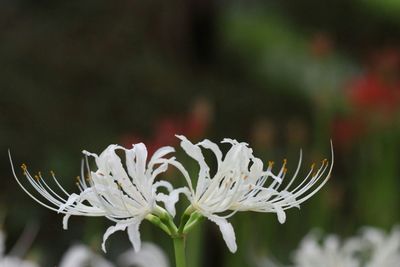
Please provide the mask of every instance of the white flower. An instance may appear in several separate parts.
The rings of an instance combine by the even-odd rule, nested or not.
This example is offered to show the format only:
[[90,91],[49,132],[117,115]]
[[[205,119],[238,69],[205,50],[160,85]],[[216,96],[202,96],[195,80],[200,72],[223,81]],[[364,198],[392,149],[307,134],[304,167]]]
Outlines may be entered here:
[[[225,241],[231,252],[235,252],[237,248],[233,226],[226,219],[238,211],[276,212],[279,220],[282,224],[286,218],[284,210],[297,206],[316,193],[327,181],[332,169],[333,161],[329,168],[328,160],[324,160],[318,170],[314,170],[314,164],[306,177],[295,187],[291,188],[298,174],[301,164],[301,154],[298,167],[292,179],[284,186],[283,182],[286,172],[286,159],[278,174],[273,174],[272,169],[273,162],[269,164],[265,171],[261,160],[253,156],[253,150],[245,143],[241,143],[231,139],[224,139],[221,143],[229,143],[231,147],[224,157],[218,145],[206,139],[198,144],[193,144],[183,136],[177,136],[181,141],[181,146],[188,155],[197,161],[200,167],[196,187],[193,187],[189,174],[182,166],[177,166],[181,171],[186,179],[190,192],[187,194],[193,208],[204,216],[218,225]],[[205,160],[201,148],[211,150],[217,159],[217,169],[214,175],[210,175],[210,169]]]
[[0,266],[3,267],[38,267],[38,265],[30,261],[27,261],[20,258],[16,256],[6,255],[5,254],[5,234],[4,232],[0,230]]
[[119,256],[118,261],[121,266],[126,267],[130,267],[134,266],[141,267],[169,267],[168,259],[164,252],[157,246],[151,243],[145,242],[142,247],[141,251],[137,252],[133,250],[126,251],[126,252]]
[[[166,211],[156,204],[157,196],[156,192],[158,187],[163,186],[172,192],[172,186],[166,181],[155,182],[156,177],[167,170],[168,164],[175,162],[175,158],[163,158],[168,154],[175,151],[172,147],[163,147],[156,151],[147,163],[147,150],[144,144],[140,143],[128,149],[115,145],[110,145],[99,155],[83,151],[85,155],[94,157],[97,167],[97,171],[90,171],[87,157],[82,167],[82,174],[77,183],[80,190],[79,194],[69,194],[60,184],[51,171],[53,179],[62,194],[58,193],[47,184],[40,173],[33,177],[28,171],[26,165],[21,165],[24,173],[30,183],[42,197],[48,200],[51,204],[45,204],[30,193],[18,179],[13,169],[16,180],[26,193],[43,206],[55,211],[65,214],[63,224],[66,230],[70,215],[91,216],[104,216],[117,224],[108,228],[104,234],[102,247],[105,252],[105,242],[110,235],[117,231],[123,231],[127,229],[128,236],[135,250],[139,251],[141,242],[139,230],[139,226],[142,221],[153,213],[157,215]],[[117,155],[117,151],[125,152],[125,167],[121,157]],[[160,201],[169,201],[169,199],[160,199]],[[84,175],[86,170],[89,175]]]
[[369,227],[364,229],[362,237],[363,240],[363,244],[370,253],[370,256],[366,267],[400,267],[400,229],[397,227],[393,228],[390,234],[387,234],[383,231],[372,227]]
[[331,235],[325,238],[321,244],[317,235],[313,234],[308,234],[302,241],[299,248],[294,255],[294,262],[296,267],[322,267],[320,266],[329,267],[360,267],[361,265],[356,253],[362,244],[358,239],[349,239],[342,244],[337,236]]
[[59,267],[114,267],[114,265],[100,256],[95,253],[89,248],[83,245],[74,245],[64,254],[60,262]]

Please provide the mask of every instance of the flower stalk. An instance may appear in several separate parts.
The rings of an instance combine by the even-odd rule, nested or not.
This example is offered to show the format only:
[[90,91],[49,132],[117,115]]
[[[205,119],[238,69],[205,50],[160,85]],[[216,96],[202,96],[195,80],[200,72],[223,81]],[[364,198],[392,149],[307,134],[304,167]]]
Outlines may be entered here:
[[182,235],[174,238],[173,239],[174,248],[175,256],[175,261],[176,267],[186,267],[186,263],[185,244],[185,236]]

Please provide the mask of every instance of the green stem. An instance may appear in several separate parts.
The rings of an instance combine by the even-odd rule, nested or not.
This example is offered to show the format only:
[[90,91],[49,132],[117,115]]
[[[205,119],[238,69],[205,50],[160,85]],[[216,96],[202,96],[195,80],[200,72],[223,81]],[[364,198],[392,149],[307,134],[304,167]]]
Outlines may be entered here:
[[175,253],[175,257],[176,267],[186,267],[185,248],[185,238],[184,236],[180,236],[180,237],[173,238],[174,248]]
[[190,218],[192,213],[193,213],[194,209],[193,210],[192,206],[189,206],[185,211],[182,216],[181,219],[178,231],[179,234],[182,234],[184,230],[185,225]]

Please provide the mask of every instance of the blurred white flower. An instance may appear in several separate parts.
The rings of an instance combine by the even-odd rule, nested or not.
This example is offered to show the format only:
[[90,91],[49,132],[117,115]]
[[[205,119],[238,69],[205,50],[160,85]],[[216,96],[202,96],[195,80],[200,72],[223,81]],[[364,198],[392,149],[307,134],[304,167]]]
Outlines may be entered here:
[[16,256],[5,255],[5,241],[6,237],[4,232],[0,230],[0,266],[3,267],[38,267],[38,265],[30,261],[24,260]]
[[118,263],[123,267],[168,267],[170,266],[168,260],[167,256],[165,254],[159,247],[154,244],[148,242],[144,242],[142,248],[139,252],[135,252],[134,250],[130,250],[120,255],[118,259]]
[[[342,241],[335,235],[329,235],[320,242],[319,236],[313,232],[307,235],[302,241],[299,247],[294,253],[293,266],[296,267],[388,267],[400,267],[400,228],[394,227],[391,232],[387,234],[386,232],[377,228],[367,227],[362,230],[360,235],[348,238]],[[262,258],[258,260],[258,267],[274,267],[283,266],[267,258]]]
[[[313,165],[308,174],[295,188],[291,188],[301,167],[301,153],[299,164],[292,179],[283,187],[283,182],[286,172],[286,160],[278,173],[274,174],[271,169],[274,163],[270,162],[266,171],[261,160],[253,156],[253,150],[245,143],[241,143],[231,139],[224,139],[221,143],[229,143],[231,147],[224,157],[218,145],[206,139],[198,144],[193,144],[185,137],[180,135],[181,146],[188,155],[197,161],[200,167],[196,187],[194,188],[187,170],[181,166],[177,166],[181,171],[186,179],[190,192],[183,191],[188,197],[191,202],[192,207],[202,215],[217,224],[230,251],[235,252],[237,248],[233,226],[226,219],[238,211],[272,212],[277,214],[279,222],[284,223],[286,218],[284,210],[298,206],[317,192],[328,181],[333,165],[333,150],[332,154],[332,163],[330,167],[327,160],[323,161],[319,169],[315,170]],[[217,159],[217,169],[214,175],[210,175],[210,169],[205,160],[202,152],[202,148],[211,150]]]
[[369,259],[365,267],[400,267],[400,230],[398,227],[394,227],[391,232],[387,235],[384,231],[374,228],[368,227],[363,230],[362,238],[364,247],[370,252]]
[[[168,164],[176,162],[174,158],[163,158],[175,150],[171,147],[163,147],[156,151],[147,164],[147,149],[143,143],[139,143],[128,149],[115,145],[110,145],[99,155],[83,151],[86,156],[90,156],[94,158],[97,166],[97,171],[90,171],[87,157],[82,166],[82,174],[77,179],[77,184],[80,190],[79,194],[69,194],[60,184],[52,171],[51,174],[55,183],[61,192],[61,194],[56,193],[56,190],[52,189],[42,177],[40,172],[32,177],[24,163],[22,167],[23,171],[29,182],[41,196],[48,200],[52,204],[46,204],[39,200],[28,191],[18,179],[13,168],[15,178],[25,192],[40,204],[52,210],[65,214],[63,222],[64,228],[67,229],[68,220],[71,215],[90,216],[104,216],[117,224],[108,228],[104,234],[102,247],[105,252],[105,242],[110,235],[117,231],[122,231],[126,229],[130,240],[135,250],[139,250],[141,244],[139,226],[143,219],[153,213],[157,215],[168,212],[156,204],[156,199],[167,203],[170,199],[157,199],[156,190],[160,187],[165,187],[171,192],[173,188],[170,183],[163,181],[154,182],[156,177],[167,170]],[[121,156],[117,155],[117,151],[125,152],[125,167]]]
[[320,243],[317,235],[313,234],[308,234],[302,241],[297,251],[295,251],[294,258],[295,267],[322,267],[320,266],[329,267],[359,267],[361,266],[356,254],[362,244],[361,240],[355,239],[350,239],[341,243],[338,237],[334,235],[330,235],[327,237]]
[[95,253],[89,248],[83,245],[74,245],[64,254],[58,267],[114,267],[114,265],[102,257]]

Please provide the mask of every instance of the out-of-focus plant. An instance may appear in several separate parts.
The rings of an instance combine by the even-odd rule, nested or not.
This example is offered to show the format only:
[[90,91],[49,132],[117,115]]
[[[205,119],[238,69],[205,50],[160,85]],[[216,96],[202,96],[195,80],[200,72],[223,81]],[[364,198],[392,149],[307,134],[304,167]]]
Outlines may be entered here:
[[[21,253],[26,251],[27,248],[22,248],[24,249],[19,248],[17,252],[12,249],[11,252],[7,256],[6,251],[6,246],[5,242],[6,238],[6,233],[0,229],[0,266],[9,267],[38,267],[38,266],[35,262],[28,260],[24,260],[22,257]],[[27,246],[30,243],[26,240],[20,240],[23,241],[27,241]],[[25,244],[22,245],[25,246]]]
[[[397,189],[400,185],[397,178],[399,173],[397,168],[400,144],[398,138],[400,131],[399,125],[400,103],[400,53],[397,48],[389,46],[378,49],[369,56],[368,64],[364,64],[364,71],[350,81],[343,96],[347,106],[346,111],[336,117],[332,123],[333,137],[337,144],[338,152],[343,153],[342,158],[353,157],[357,159],[350,164],[344,163],[347,169],[352,170],[350,176],[356,178],[346,182],[349,190],[353,190],[354,210],[359,220],[365,223],[387,228],[399,219],[398,213],[386,212],[377,217],[376,215],[383,205],[390,210],[399,210],[399,200]],[[370,200],[369,195],[380,196]]]
[[139,267],[168,267],[170,266],[166,255],[163,250],[153,243],[145,242],[142,247],[142,248],[138,253],[131,249],[125,252],[118,257],[118,263],[123,267],[130,267],[134,266]]
[[[380,229],[371,227],[367,227],[361,230],[359,235],[348,238],[341,241],[337,235],[332,234],[325,237],[321,240],[320,235],[314,231],[307,235],[301,242],[299,247],[293,254],[293,267],[317,267],[321,266],[334,267],[395,267],[400,266],[400,231],[398,227],[394,227],[390,233],[386,233]],[[267,258],[259,260],[258,266],[263,266],[267,267],[276,266],[284,266]]]
[[89,248],[83,245],[75,245],[68,249],[59,263],[59,267],[88,267],[86,266],[95,267],[114,267],[114,265],[99,255],[95,253]]

